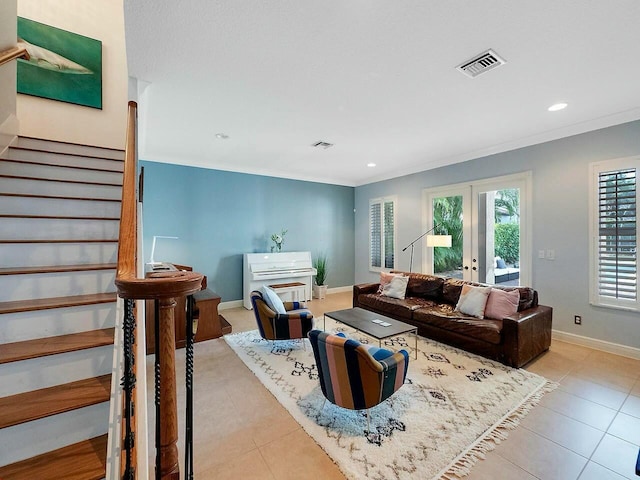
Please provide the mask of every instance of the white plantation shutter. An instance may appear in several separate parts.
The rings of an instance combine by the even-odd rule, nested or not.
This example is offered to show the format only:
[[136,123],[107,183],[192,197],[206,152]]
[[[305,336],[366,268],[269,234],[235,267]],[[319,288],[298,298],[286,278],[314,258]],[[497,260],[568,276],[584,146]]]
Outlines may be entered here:
[[370,210],[369,214],[370,224],[370,269],[374,270],[389,269],[395,268],[395,197],[375,199],[370,201]]
[[394,246],[395,242],[394,213],[394,201],[384,201],[384,229],[383,233],[384,241],[384,267],[386,268],[393,269],[395,265],[394,260],[395,250]]
[[381,240],[382,232],[382,226],[381,203],[372,203],[370,206],[370,267],[379,268],[381,267],[382,252],[382,244]]
[[595,215],[595,231],[593,249],[595,253],[595,265],[592,292],[592,302],[600,305],[638,309],[637,274],[638,265],[637,258],[637,249],[638,227],[636,219],[637,215],[637,168],[631,164],[638,163],[636,159],[624,168],[595,169],[594,180],[596,181],[597,199]]

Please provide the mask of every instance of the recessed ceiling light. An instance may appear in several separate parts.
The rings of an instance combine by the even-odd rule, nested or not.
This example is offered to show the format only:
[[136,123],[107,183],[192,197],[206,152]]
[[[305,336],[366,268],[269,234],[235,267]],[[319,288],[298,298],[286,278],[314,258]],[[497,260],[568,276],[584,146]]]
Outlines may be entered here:
[[568,104],[566,103],[557,103],[548,107],[548,111],[554,112],[557,111],[562,110],[568,106]]
[[371,163],[373,162],[369,163],[368,162],[367,167],[371,168],[376,167],[376,163]]
[[219,139],[225,140],[231,138],[226,134],[222,133],[218,133],[214,136]]

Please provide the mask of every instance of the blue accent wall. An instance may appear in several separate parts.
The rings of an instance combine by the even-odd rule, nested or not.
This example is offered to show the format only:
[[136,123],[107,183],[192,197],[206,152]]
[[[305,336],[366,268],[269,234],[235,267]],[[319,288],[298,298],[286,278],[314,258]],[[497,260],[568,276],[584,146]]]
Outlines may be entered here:
[[158,239],[154,259],[188,265],[207,276],[209,287],[221,296],[223,302],[242,299],[243,253],[270,252],[272,234],[288,229],[282,251],[311,251],[313,257],[319,253],[326,253],[329,261],[327,282],[330,288],[354,284],[354,187],[348,187],[145,161],[140,161],[145,173],[144,186],[143,221],[145,261],[149,261],[153,236],[177,236],[178,240]]

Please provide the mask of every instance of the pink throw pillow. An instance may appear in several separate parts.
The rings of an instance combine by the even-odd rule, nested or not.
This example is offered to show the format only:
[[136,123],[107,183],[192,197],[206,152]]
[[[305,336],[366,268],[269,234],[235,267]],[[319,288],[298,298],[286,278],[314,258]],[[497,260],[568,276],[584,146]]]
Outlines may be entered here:
[[492,288],[485,309],[485,317],[500,320],[516,313],[517,311],[520,297],[519,290],[514,290],[508,291]]

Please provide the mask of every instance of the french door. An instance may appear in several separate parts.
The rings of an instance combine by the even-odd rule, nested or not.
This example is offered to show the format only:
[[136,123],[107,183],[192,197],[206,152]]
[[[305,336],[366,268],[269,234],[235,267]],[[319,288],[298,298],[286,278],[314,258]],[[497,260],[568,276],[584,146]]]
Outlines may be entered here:
[[531,285],[531,235],[530,208],[531,176],[530,171],[520,174],[477,181],[472,183],[454,185],[425,190],[423,194],[424,232],[435,227],[433,234],[452,235],[452,247],[430,247],[423,241],[423,272],[483,283],[505,285]]

